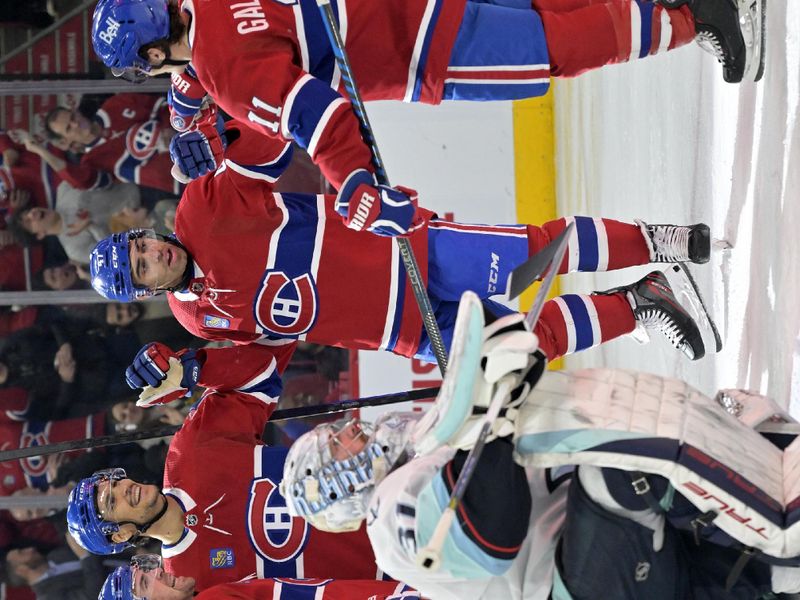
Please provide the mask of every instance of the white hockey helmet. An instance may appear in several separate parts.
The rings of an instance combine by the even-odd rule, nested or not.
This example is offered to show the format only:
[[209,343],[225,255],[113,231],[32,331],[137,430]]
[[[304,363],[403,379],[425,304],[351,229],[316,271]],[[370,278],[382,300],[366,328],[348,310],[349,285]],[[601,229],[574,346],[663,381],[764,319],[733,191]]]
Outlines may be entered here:
[[323,424],[301,436],[291,447],[285,461],[280,490],[292,515],[302,517],[318,529],[330,532],[342,532],[357,530],[365,516],[375,484],[383,478],[396,457],[393,445],[381,444],[376,438],[376,426],[356,419],[344,418],[332,423]]

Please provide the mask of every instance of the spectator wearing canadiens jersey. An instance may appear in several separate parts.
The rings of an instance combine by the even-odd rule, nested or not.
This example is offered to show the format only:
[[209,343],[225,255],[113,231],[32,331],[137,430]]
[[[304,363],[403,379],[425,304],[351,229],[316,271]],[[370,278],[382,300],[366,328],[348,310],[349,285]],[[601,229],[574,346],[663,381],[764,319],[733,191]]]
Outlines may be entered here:
[[[763,0],[582,0],[495,0],[415,0],[396,2],[350,0],[333,4],[363,100],[397,100],[437,104],[444,100],[505,100],[544,95],[552,76],[572,77],[588,70],[674,49],[695,39],[719,56],[726,81],[758,80],[763,72]],[[357,120],[342,93],[343,84],[316,3],[311,0],[212,2],[183,0],[101,0],[95,10],[91,35],[96,53],[116,74],[153,75],[168,71],[181,73],[191,61],[199,83],[225,112],[267,136],[295,141],[306,150],[337,190],[350,174],[360,169],[371,170],[369,150],[360,137]],[[252,73],[269,73],[270,77],[253,77]]]
[[289,578],[250,579],[233,583],[216,585],[196,595],[194,579],[190,577],[177,576],[164,570],[161,565],[161,556],[146,554],[132,557],[130,566],[119,567],[106,579],[98,600],[192,600],[218,600],[222,598],[235,600],[420,600],[420,595],[403,583],[371,580],[295,579]]
[[95,189],[107,187],[115,181],[130,182],[171,194],[179,194],[180,184],[170,176],[172,164],[168,151],[169,141],[174,132],[169,125],[169,111],[164,98],[143,94],[118,94],[106,100],[92,118],[88,118],[77,111],[62,107],[51,110],[45,117],[45,127],[50,138],[66,146],[71,145],[81,148],[84,153],[79,164],[68,163],[60,151],[49,149],[28,136],[25,142],[26,149],[40,156],[63,179],[78,189]]
[[165,569],[172,574],[192,574],[197,591],[250,577],[340,577],[346,579],[380,579],[364,529],[343,535],[325,533],[309,527],[302,519],[289,517],[284,499],[278,491],[286,448],[265,446],[259,438],[281,391],[276,362],[268,346],[253,345],[185,352],[178,356],[162,345],[155,360],[181,362],[179,379],[184,387],[202,386],[208,388],[169,445],[162,488],[129,480],[120,468],[101,472],[81,481],[70,495],[67,513],[69,531],[82,547],[96,554],[118,553],[144,535],[161,541]]

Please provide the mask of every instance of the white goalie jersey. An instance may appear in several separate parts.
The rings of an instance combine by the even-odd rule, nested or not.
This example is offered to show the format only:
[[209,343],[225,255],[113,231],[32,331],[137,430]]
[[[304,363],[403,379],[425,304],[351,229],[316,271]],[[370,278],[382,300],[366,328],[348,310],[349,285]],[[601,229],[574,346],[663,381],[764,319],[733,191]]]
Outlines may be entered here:
[[442,568],[433,572],[425,571],[415,564],[418,543],[425,544],[430,538],[441,513],[441,506],[447,502],[447,496],[442,496],[443,488],[436,485],[439,472],[455,453],[451,448],[443,447],[429,455],[415,459],[392,472],[379,484],[370,504],[367,520],[367,530],[379,567],[394,578],[404,582],[418,590],[425,597],[437,600],[489,600],[501,598],[512,600],[546,600],[551,590],[555,548],[564,517],[564,508],[569,478],[568,473],[556,476],[548,469],[527,469],[532,497],[532,513],[527,536],[519,553],[505,574],[487,579],[485,571],[475,568],[473,564],[477,557],[464,555],[467,544],[459,544],[456,530],[459,524],[454,524],[442,552]]

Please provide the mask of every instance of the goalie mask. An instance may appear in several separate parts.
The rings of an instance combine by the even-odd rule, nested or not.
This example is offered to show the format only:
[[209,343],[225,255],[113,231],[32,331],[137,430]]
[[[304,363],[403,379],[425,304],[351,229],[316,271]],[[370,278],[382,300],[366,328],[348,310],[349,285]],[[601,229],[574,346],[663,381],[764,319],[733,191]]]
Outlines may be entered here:
[[355,531],[366,516],[373,489],[385,476],[403,452],[402,428],[369,424],[356,419],[341,419],[333,423],[321,425],[300,437],[292,446],[285,461],[281,492],[292,515],[302,517],[318,529],[331,532]]

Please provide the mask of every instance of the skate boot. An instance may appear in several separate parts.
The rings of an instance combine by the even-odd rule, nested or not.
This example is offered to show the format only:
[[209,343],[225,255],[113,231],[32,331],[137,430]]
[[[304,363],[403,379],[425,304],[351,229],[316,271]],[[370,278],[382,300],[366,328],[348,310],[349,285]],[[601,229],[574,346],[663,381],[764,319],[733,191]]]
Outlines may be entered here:
[[[655,331],[663,333],[669,342],[691,360],[697,360],[705,356],[705,345],[700,331],[696,322],[678,300],[664,273],[660,271],[653,271],[638,282],[599,293],[608,294],[624,292],[631,306],[640,333]],[[649,336],[645,335],[645,339],[640,341],[646,341]]]
[[764,69],[766,9],[766,0],[656,0],[666,8],[676,8],[687,3],[695,21],[696,40],[701,47],[715,56],[722,65],[725,82],[736,83],[744,80],[757,81],[761,79]]
[[710,255],[710,231],[708,225],[701,223],[689,226],[681,226],[665,224],[650,225],[638,219],[634,221],[640,228],[649,248],[651,262],[665,262],[670,263],[687,261],[698,264],[702,264],[708,262]]

